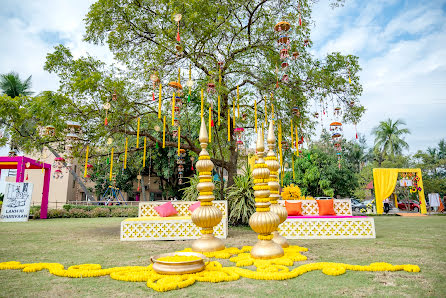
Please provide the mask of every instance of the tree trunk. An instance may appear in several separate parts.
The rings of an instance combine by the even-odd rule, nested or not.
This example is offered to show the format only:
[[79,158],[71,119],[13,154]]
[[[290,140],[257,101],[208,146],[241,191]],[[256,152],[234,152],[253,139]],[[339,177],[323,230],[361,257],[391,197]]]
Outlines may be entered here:
[[[144,178],[145,177],[141,176],[141,188],[142,200],[145,201],[146,201],[145,188],[144,182]],[[150,180],[150,177],[149,178]],[[141,201],[141,198],[140,199]]]
[[[73,169],[67,167],[70,173],[75,179],[79,184],[84,191],[86,195],[86,199],[88,200],[89,199],[93,201],[95,200],[94,198],[89,191],[82,180]],[[60,157],[59,153],[54,150],[53,148],[48,145],[45,146],[51,151],[51,152],[54,156],[59,157]],[[64,161],[64,166],[68,166],[67,165]]]

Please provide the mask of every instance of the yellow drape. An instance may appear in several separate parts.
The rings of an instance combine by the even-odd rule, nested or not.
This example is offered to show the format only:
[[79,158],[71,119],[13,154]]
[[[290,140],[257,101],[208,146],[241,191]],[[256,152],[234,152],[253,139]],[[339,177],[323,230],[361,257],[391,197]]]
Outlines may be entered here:
[[415,172],[420,179],[418,182],[418,186],[421,187],[422,191],[418,192],[419,196],[421,211],[423,214],[427,212],[426,207],[422,177],[421,170],[419,169],[411,169],[389,168],[375,168],[373,170],[374,184],[375,194],[377,213],[382,215],[383,211],[383,200],[391,196],[394,190],[396,185],[399,172]]

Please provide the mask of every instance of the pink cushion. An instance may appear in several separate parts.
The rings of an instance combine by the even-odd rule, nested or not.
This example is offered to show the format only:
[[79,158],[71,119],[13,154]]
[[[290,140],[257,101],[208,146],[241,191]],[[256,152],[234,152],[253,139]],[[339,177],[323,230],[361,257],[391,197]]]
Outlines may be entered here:
[[178,213],[176,209],[174,207],[171,202],[168,202],[159,206],[154,207],[154,208],[161,217],[166,217],[174,215]]
[[197,202],[189,206],[191,207],[188,208],[192,214],[194,210],[201,206],[201,205],[200,201]]

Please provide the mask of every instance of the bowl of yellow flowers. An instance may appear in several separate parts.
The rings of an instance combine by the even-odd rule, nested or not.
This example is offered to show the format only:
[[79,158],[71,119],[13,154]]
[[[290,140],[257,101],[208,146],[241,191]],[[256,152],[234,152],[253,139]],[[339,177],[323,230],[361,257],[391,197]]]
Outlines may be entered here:
[[166,253],[151,257],[150,259],[153,264],[153,270],[160,274],[171,274],[169,275],[186,274],[195,273],[204,270],[205,266],[209,263],[209,258],[208,258],[202,254],[193,252],[176,252],[172,253]]

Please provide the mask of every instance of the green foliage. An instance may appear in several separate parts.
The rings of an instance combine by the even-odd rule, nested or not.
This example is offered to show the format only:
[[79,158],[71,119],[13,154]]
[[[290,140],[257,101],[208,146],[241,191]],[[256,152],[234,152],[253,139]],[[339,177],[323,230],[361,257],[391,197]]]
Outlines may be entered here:
[[7,74],[0,74],[0,88],[4,94],[12,98],[19,96],[28,96],[34,93],[29,90],[31,87],[31,75],[26,80],[22,81],[17,73],[11,72]]
[[252,173],[249,168],[248,168],[243,175],[239,175],[235,177],[233,185],[229,187],[225,190],[226,198],[228,202],[229,214],[229,221],[232,225],[236,225],[240,224],[247,225],[249,221],[250,216],[255,212],[255,202],[253,186],[254,186],[253,182]]
[[354,190],[358,183],[357,178],[352,169],[354,167],[346,160],[341,158],[341,168],[338,167],[338,163],[335,151],[331,147],[314,144],[309,150],[303,150],[299,157],[295,159],[294,168],[295,166],[295,180],[292,179],[292,171],[288,171],[284,177],[284,185],[296,184],[301,188],[302,194],[306,196],[310,195],[314,197],[321,196],[334,196],[339,195],[342,197],[349,197],[353,194]]
[[[186,187],[181,189],[182,193],[181,200],[188,201],[196,201],[199,195],[199,191],[197,189],[197,185],[199,182],[199,176],[200,175],[196,174],[194,176],[187,178],[188,180],[189,186]],[[215,189],[214,187],[213,193],[215,197],[216,201],[220,199],[221,187],[221,182],[219,181],[214,181]]]
[[372,132],[375,136],[375,148],[379,151],[381,155],[381,159],[379,161],[380,164],[385,157],[395,157],[395,155],[401,155],[403,150],[409,148],[408,144],[405,142],[404,137],[406,134],[410,134],[410,130],[406,128],[399,128],[407,123],[403,120],[399,119],[395,121],[389,118],[385,121],[381,121],[378,126],[374,127]]
[[64,209],[49,209],[47,213],[47,217],[48,219],[53,218],[64,218],[69,217],[69,212]]

